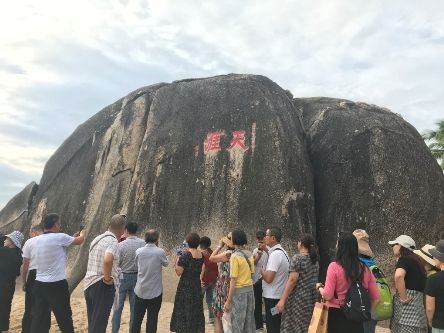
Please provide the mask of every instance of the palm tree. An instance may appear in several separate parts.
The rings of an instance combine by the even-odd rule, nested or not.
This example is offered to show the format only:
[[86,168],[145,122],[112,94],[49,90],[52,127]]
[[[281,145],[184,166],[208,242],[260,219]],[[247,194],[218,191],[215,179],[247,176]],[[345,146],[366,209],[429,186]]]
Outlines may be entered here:
[[438,128],[437,130],[431,130],[426,132],[422,135],[424,140],[428,141],[428,146],[432,153],[434,157],[440,161],[441,168],[444,170],[444,120],[439,120],[436,124]]

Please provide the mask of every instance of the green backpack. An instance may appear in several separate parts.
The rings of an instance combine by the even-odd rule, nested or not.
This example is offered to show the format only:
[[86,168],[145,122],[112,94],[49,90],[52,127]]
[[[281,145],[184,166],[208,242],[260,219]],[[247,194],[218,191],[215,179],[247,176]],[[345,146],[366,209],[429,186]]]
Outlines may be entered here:
[[393,316],[393,299],[387,279],[383,273],[375,264],[369,267],[375,278],[380,294],[380,299],[373,314],[372,319],[379,321],[389,319]]

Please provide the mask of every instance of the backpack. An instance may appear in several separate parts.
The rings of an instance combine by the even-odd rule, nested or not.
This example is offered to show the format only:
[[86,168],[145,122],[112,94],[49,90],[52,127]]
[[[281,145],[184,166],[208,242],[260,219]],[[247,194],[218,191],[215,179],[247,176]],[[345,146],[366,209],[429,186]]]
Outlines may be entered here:
[[344,305],[342,306],[342,310],[346,319],[355,322],[362,322],[366,321],[371,320],[371,308],[370,299],[368,291],[362,284],[362,278],[364,270],[363,270],[358,278],[352,283],[347,292]]
[[368,267],[375,277],[378,288],[380,295],[380,299],[377,305],[373,314],[373,319],[379,321],[389,319],[393,316],[393,300],[391,291],[386,278],[382,271],[375,265]]

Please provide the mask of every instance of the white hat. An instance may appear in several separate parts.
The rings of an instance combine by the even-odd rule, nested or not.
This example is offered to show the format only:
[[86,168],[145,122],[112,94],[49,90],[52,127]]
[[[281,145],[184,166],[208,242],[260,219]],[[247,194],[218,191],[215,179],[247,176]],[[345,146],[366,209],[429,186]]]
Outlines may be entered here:
[[13,242],[16,247],[21,249],[23,240],[24,240],[24,236],[21,232],[17,231],[13,231],[13,232],[5,236],[8,238]]
[[416,246],[416,244],[414,240],[409,236],[405,235],[399,235],[395,240],[391,241],[388,242],[389,245],[394,245],[398,244],[410,250],[414,250]]

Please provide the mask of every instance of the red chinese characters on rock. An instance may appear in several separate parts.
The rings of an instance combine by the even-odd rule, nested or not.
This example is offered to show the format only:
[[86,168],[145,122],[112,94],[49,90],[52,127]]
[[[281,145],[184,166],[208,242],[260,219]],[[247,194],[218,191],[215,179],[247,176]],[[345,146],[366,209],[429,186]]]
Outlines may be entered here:
[[[203,144],[203,151],[205,155],[218,152],[222,150],[220,142],[221,142],[221,137],[225,135],[225,131],[214,131],[208,133],[205,140]],[[243,152],[247,151],[249,148],[246,144],[246,130],[238,130],[232,132],[232,138],[227,150],[230,151],[236,148],[241,150]],[[256,131],[256,123],[253,123],[252,128],[252,136],[251,141],[253,152],[255,147]],[[194,152],[196,158],[199,153],[199,146],[196,146]]]
[[217,132],[211,132],[207,134],[207,138],[204,142],[203,148],[204,152],[205,155],[210,153],[213,152],[217,152],[221,150],[220,143],[220,141],[221,137],[224,133],[220,131],[215,131]]
[[244,130],[240,130],[238,131],[234,131],[233,133],[233,137],[231,141],[230,145],[227,150],[231,150],[237,146],[238,147],[245,152],[248,148],[245,144],[245,132]]

